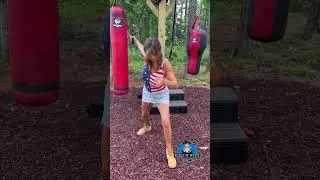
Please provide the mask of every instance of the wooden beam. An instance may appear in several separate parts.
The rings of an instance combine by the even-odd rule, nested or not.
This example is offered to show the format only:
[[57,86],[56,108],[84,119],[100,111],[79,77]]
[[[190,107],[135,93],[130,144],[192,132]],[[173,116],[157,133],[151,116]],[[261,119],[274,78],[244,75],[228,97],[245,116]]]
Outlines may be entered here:
[[161,0],[160,4],[159,2],[159,7],[158,26],[158,38],[160,42],[163,56],[165,56],[165,52],[166,48],[165,49],[166,33],[166,12],[167,14],[166,7],[166,0]]
[[163,56],[165,56],[165,52],[166,48],[165,44],[166,38],[166,19],[167,17],[170,13],[172,11],[174,2],[167,6],[166,1],[167,0],[161,0],[160,4],[159,2],[158,10],[155,6],[151,1],[152,0],[146,0],[146,2],[149,7],[153,13],[158,19],[158,39],[160,42]]
[[[146,0],[146,2],[150,9],[157,18],[159,17],[159,11],[158,10],[151,1],[152,0]],[[137,17],[140,18],[142,17]]]

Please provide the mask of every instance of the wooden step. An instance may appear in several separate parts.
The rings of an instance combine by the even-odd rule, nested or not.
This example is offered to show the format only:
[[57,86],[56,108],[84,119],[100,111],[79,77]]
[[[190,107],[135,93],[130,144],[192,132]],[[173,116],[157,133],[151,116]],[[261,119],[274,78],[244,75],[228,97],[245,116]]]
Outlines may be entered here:
[[[183,89],[169,89],[170,101],[183,100],[184,100],[184,93]],[[142,99],[142,91],[138,93],[137,96],[138,99]]]
[[[181,100],[177,101],[170,101],[170,113],[173,114],[183,114],[187,113],[187,104],[184,100]],[[160,114],[157,107],[155,106],[157,105],[153,105],[150,112],[152,114]]]
[[170,99],[170,101],[179,101],[179,100],[183,101],[184,99],[184,93],[183,89],[169,89]]
[[211,156],[210,159],[210,164],[240,164],[245,163],[248,157],[248,138],[240,127],[237,123],[210,123],[210,151]]
[[233,89],[230,87],[214,87],[211,93],[210,108],[210,117],[211,123],[236,123],[238,120],[238,108],[239,100]]

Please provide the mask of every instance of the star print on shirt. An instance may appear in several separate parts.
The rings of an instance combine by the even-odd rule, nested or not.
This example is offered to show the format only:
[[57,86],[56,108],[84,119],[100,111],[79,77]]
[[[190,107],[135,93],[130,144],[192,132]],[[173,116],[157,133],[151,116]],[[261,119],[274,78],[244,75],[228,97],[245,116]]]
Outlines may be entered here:
[[147,66],[145,65],[141,73],[142,73],[142,75],[146,89],[150,92],[151,92],[150,83],[149,84],[150,80],[150,72]]

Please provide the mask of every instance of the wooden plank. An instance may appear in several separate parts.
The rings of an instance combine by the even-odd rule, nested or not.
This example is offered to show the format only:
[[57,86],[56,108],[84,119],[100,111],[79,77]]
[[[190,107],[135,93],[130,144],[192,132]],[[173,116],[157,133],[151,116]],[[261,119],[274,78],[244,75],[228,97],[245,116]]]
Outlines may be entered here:
[[239,100],[233,89],[230,87],[214,87],[211,94],[211,102],[215,103],[219,102],[223,102],[223,103],[227,102],[238,103],[239,101]]
[[[184,100],[184,91],[181,89],[169,89],[170,101]],[[142,99],[142,92],[139,92],[137,95],[138,100],[139,99]]]
[[248,141],[248,137],[246,135],[237,123],[210,123],[210,136],[211,142],[216,142],[214,143],[223,142],[240,142],[238,141],[246,142]]
[[237,123],[211,123],[210,126],[210,164],[241,164],[246,162],[248,158],[248,138]]
[[[171,114],[175,114],[179,113],[183,114],[187,113],[187,103],[184,101],[170,101],[170,112]],[[151,112],[149,113],[154,114],[160,114],[157,107],[155,106],[157,105],[152,105]]]

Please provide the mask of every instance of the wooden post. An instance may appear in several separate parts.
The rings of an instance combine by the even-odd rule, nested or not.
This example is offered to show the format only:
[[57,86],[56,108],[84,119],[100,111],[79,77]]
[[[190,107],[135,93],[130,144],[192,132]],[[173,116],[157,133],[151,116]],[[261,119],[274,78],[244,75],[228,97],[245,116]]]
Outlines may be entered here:
[[165,52],[166,48],[165,44],[166,38],[166,19],[172,10],[172,5],[166,5],[166,0],[161,0],[161,1],[158,8],[150,1],[152,0],[146,0],[146,2],[149,7],[153,13],[158,19],[158,38],[160,42],[163,56],[165,56]]

